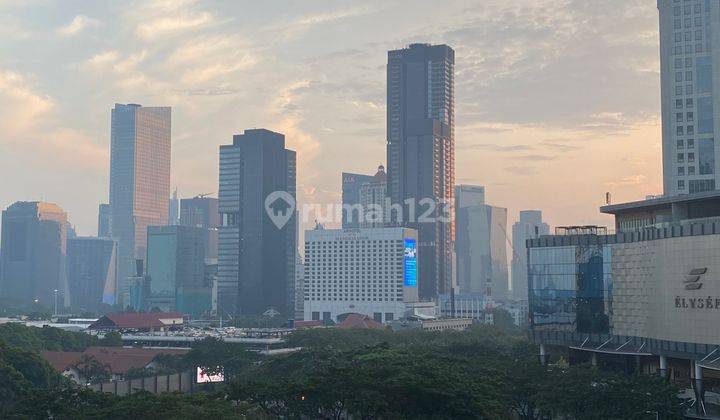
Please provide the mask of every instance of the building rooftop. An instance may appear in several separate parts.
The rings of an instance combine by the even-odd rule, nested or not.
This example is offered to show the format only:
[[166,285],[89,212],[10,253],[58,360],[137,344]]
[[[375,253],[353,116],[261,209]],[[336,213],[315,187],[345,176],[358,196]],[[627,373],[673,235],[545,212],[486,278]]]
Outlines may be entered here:
[[153,312],[149,313],[117,313],[105,315],[88,327],[88,329],[141,329],[160,328],[175,325],[182,325],[183,321],[183,314],[171,312],[167,313],[159,312]]
[[126,374],[130,369],[134,368],[141,369],[147,367],[159,354],[176,355],[182,355],[187,353],[190,349],[157,349],[135,348],[113,347],[102,347],[88,347],[84,352],[73,352],[43,351],[41,354],[44,359],[59,372],[63,372],[68,368],[77,364],[86,356],[94,358],[103,365],[107,366],[111,373],[116,374]]
[[720,190],[706,192],[687,195],[666,196],[662,196],[644,200],[619,204],[608,205],[600,207],[601,213],[617,215],[618,213],[666,209],[671,209],[674,204],[712,203],[720,205]]
[[342,329],[350,329],[354,328],[367,329],[385,329],[384,325],[370,318],[369,316],[355,313],[352,313],[347,315],[347,316],[342,322],[337,325],[337,328]]

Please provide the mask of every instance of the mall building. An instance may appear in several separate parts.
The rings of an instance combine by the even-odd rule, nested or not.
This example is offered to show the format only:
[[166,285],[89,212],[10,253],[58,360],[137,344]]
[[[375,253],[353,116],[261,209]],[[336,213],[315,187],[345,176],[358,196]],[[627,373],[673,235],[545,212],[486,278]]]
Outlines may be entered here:
[[556,234],[527,240],[530,317],[532,337],[540,346],[540,355],[543,362],[551,345],[565,352],[573,363],[590,363],[607,368],[632,372],[656,373],[692,387],[702,397],[703,391],[720,389],[720,253],[720,190],[695,194],[654,198],[643,201],[602,207],[600,212],[615,216],[615,234],[608,234],[604,228],[586,226],[558,228]]

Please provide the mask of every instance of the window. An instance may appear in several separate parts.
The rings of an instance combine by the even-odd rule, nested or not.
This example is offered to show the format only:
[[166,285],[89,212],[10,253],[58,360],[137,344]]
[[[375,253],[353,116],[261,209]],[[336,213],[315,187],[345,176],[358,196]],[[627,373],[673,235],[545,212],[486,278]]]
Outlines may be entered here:
[[677,29],[681,29],[681,20],[679,19],[675,19],[674,22],[674,28]]
[[677,68],[675,69],[680,68],[683,66],[683,60],[680,58],[676,58],[674,64],[675,62],[674,67]]
[[687,41],[685,42],[692,41],[692,35],[691,31],[685,31],[684,36],[684,40]]
[[691,68],[693,65],[693,59],[691,58],[686,58],[685,61],[685,67],[687,68]]
[[688,175],[692,175],[691,176],[696,174],[695,166],[689,166],[688,169]]
[[[695,22],[695,26],[698,27],[702,26],[702,21],[701,17],[695,17],[694,22]],[[686,19],[686,27],[688,27],[687,22],[688,24],[689,19]]]
[[694,116],[693,112],[688,112],[686,116],[687,121],[689,122],[693,122],[694,120]]
[[684,27],[686,28],[690,28],[692,25],[692,19],[690,18],[685,18],[684,21]]
[[709,134],[713,133],[714,129],[714,109],[712,99],[712,97],[702,97],[698,99],[698,134]]
[[694,90],[693,86],[692,84],[688,84],[687,86],[686,84],[686,94],[688,95],[692,95]]
[[684,180],[678,180],[677,185],[678,183],[678,189],[680,190],[684,190],[685,188],[685,184]]
[[676,121],[679,122],[683,122],[683,113],[676,113]]
[[678,153],[677,156],[677,162],[680,163],[684,163],[685,159],[684,158],[684,154],[682,153]]
[[677,82],[681,82],[682,80],[682,73],[680,72],[676,72],[675,75],[675,81]]
[[678,126],[677,129],[677,135],[684,135],[684,126]]
[[685,167],[681,166],[679,167],[677,172],[678,176],[684,176],[685,174]]
[[674,6],[673,11],[673,15],[676,16],[680,16],[681,14],[681,6]]
[[687,142],[687,148],[690,149],[694,149],[694,139],[688,139]]
[[696,59],[697,79],[698,93],[707,93],[711,92],[712,88],[712,63],[710,57],[699,57]]
[[675,88],[675,94],[678,95],[682,95],[682,86],[678,85]]
[[696,30],[695,33],[695,40],[698,41],[698,40],[702,40],[702,30]]
[[687,126],[687,135],[694,135],[694,126]]
[[688,4],[684,6],[684,14],[687,15],[688,15],[692,13],[692,9],[691,5]]
[[698,3],[697,2],[694,6],[694,13],[697,14],[701,13],[701,5]]
[[676,141],[677,147],[677,149],[680,150],[684,149],[684,140],[680,139]]
[[708,139],[700,139],[698,151],[699,155],[699,171],[701,175],[709,175],[714,174],[715,164],[715,160],[714,139],[710,138]]
[[695,160],[695,154],[693,153],[688,153],[688,159],[687,159],[689,163],[693,163]]
[[694,102],[693,98],[689,98],[687,99],[686,100],[686,108],[693,108],[694,106]]
[[680,32],[675,32],[675,42],[678,43],[682,42],[682,33]]
[[685,74],[685,81],[692,81],[693,79],[693,72],[691,71],[686,71]]
[[678,46],[680,45],[676,46],[675,47],[675,54],[680,55],[678,54],[682,54],[682,46]]
[[682,99],[676,99],[676,105],[675,103],[676,108],[680,109],[681,108],[683,107],[683,103]]
[[695,46],[695,52],[697,53],[701,53],[702,51],[702,44],[698,43]]

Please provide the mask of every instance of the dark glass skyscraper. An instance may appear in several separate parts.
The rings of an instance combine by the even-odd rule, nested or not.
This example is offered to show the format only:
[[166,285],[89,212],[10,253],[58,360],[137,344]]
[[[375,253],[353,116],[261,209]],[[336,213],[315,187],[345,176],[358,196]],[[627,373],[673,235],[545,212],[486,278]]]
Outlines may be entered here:
[[[401,206],[405,208],[401,218],[396,209],[389,209],[389,218],[397,224],[418,229],[419,233],[419,289],[421,298],[433,298],[442,293],[448,293],[452,285],[452,251],[454,239],[454,224],[452,220],[452,211],[443,207],[453,204],[454,172],[454,50],[446,45],[413,44],[404,49],[389,51],[387,69],[387,162],[388,194],[394,206]],[[425,213],[434,221],[421,223],[413,220],[412,212],[416,218]],[[433,211],[428,214],[430,203],[436,203]],[[450,222],[442,216],[449,216]]]
[[67,246],[67,254],[68,280],[70,300],[70,307],[77,312],[86,311],[97,312],[103,305],[115,305],[117,264],[116,242],[109,238],[83,237],[68,239]]
[[2,235],[0,245],[0,297],[12,300],[21,305],[39,304],[50,310],[53,306],[58,298],[58,309],[63,306],[67,297],[66,264],[67,214],[56,204],[41,202],[16,202],[2,212]]
[[296,153],[285,148],[285,135],[262,129],[253,129],[234,136],[232,145],[220,146],[219,209],[222,221],[219,238],[217,303],[218,311],[223,315],[247,315],[260,314],[272,308],[286,316],[293,317],[294,311],[296,250],[297,250],[295,201],[296,193]]
[[135,104],[116,104],[111,115],[110,214],[110,234],[118,243],[118,301],[122,304],[129,291],[125,279],[135,274],[135,259],[144,259],[146,252],[147,227],[166,225],[168,221],[168,208],[170,193],[171,125],[171,107],[145,107]]

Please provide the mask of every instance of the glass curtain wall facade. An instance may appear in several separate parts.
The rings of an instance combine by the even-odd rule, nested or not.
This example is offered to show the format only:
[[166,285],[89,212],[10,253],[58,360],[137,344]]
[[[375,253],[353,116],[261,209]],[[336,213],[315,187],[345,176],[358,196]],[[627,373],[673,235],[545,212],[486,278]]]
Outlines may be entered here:
[[568,246],[533,247],[529,249],[528,273],[531,324],[534,330],[546,330],[586,333],[606,334],[610,332],[610,323],[612,312],[612,254],[610,246],[598,242],[597,237],[568,237]]
[[135,259],[146,259],[147,226],[158,226],[167,225],[170,189],[171,131],[171,109],[167,107],[145,107],[135,104],[116,104],[111,113],[110,214],[110,234],[118,243],[118,300],[121,305],[129,290],[125,279],[135,274]]
[[[232,145],[220,146],[219,208],[222,224],[219,231],[217,309],[223,316],[258,315],[272,309],[288,317],[294,316],[295,296],[295,276],[297,245],[297,213],[295,209],[296,185],[296,155],[294,151],[285,149],[285,135],[262,129],[253,129],[234,136]],[[270,213],[277,217],[270,219]]]
[[38,304],[47,309],[53,309],[57,298],[58,308],[68,303],[69,294],[67,289],[66,268],[67,215],[60,207],[52,203],[34,202],[16,202],[2,212],[2,237],[0,241],[0,297],[13,300],[22,305]]
[[70,307],[76,311],[98,312],[105,305],[115,305],[117,264],[116,243],[110,238],[79,237],[68,239],[67,253],[68,280],[70,296]]

